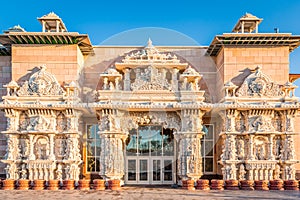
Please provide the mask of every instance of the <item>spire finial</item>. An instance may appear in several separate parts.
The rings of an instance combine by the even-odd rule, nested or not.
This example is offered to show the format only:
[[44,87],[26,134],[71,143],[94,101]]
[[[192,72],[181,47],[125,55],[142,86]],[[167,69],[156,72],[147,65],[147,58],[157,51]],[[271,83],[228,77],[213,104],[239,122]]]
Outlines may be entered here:
[[147,43],[147,47],[153,47],[152,41],[150,37],[149,38]]

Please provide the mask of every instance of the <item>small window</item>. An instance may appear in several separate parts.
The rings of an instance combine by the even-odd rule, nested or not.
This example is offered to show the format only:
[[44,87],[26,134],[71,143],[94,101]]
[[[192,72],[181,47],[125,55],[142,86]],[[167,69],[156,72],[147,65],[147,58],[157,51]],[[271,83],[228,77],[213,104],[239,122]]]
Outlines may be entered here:
[[87,172],[99,172],[100,170],[100,162],[99,164],[100,158],[100,153],[101,147],[100,138],[98,132],[99,130],[98,125],[94,124],[95,125],[87,125],[86,134],[87,141],[86,144],[86,166]]
[[214,125],[212,124],[204,124],[203,127],[203,131],[205,134],[202,139],[201,142],[201,154],[203,158],[203,169],[204,173],[213,173],[214,171],[214,130]]

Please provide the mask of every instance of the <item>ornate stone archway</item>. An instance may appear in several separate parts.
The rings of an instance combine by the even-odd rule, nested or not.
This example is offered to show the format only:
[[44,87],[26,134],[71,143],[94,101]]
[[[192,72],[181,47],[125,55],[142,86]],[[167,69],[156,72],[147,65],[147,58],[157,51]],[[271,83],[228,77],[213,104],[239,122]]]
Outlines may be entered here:
[[99,122],[99,134],[102,139],[101,143],[100,162],[100,175],[107,179],[122,179],[125,173],[124,158],[124,142],[128,135],[128,131],[141,125],[154,124],[160,125],[174,130],[174,136],[178,144],[177,155],[176,154],[178,168],[176,174],[181,179],[198,179],[202,174],[201,139],[204,133],[202,131],[202,117],[207,111],[211,109],[211,105],[204,102],[204,91],[201,91],[198,85],[201,75],[186,63],[181,63],[176,56],[169,53],[160,53],[149,40],[148,45],[142,50],[130,55],[126,55],[121,63],[115,63],[114,67],[109,69],[100,76],[103,83],[103,89],[97,91],[97,95],[96,102],[93,106],[97,114]]

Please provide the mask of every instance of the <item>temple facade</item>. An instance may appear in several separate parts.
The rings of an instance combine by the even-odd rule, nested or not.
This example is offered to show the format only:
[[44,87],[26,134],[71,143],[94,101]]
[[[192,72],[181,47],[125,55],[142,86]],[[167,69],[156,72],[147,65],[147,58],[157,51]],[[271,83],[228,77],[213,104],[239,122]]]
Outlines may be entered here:
[[11,27],[0,36],[0,90],[1,100],[0,104],[1,158],[0,173],[5,179],[54,180],[72,180],[101,178],[107,180],[121,179],[122,184],[181,184],[182,180],[205,178],[217,178],[227,180],[293,180],[300,176],[299,160],[300,156],[300,135],[299,100],[295,95],[296,85],[292,84],[300,75],[289,73],[289,54],[300,45],[300,36],[295,36],[289,33],[258,33],[258,27],[262,20],[250,14],[246,14],[239,19],[232,32],[215,36],[209,46],[154,46],[150,38],[145,46],[93,46],[87,34],[68,32],[64,23],[54,12],[37,19],[42,23],[42,32],[27,32],[20,26]]

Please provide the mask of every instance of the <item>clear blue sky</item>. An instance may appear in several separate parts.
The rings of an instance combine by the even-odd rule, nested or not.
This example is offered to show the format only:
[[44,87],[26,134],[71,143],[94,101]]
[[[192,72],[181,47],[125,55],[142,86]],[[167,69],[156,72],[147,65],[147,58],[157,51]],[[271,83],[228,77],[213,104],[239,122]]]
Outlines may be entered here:
[[[181,1],[157,0],[144,1],[142,0],[125,0],[121,1],[113,0],[96,0],[92,1],[74,0],[13,0],[1,2],[0,23],[0,32],[15,25],[19,24],[28,31],[41,31],[41,27],[36,18],[53,11],[61,17],[66,25],[69,31],[89,34],[91,40],[94,45],[100,44],[108,38],[114,35],[127,30],[144,27],[160,27],[174,30],[184,34],[192,38],[200,45],[209,45],[214,36],[226,32],[230,32],[239,18],[247,12],[264,19],[259,28],[259,32],[273,32],[275,27],[279,28],[280,32],[289,33],[296,35],[300,35],[300,1],[294,0],[231,0],[223,1],[217,0],[207,1],[195,0],[191,1],[187,0]],[[300,49],[296,49],[291,55],[290,59],[291,73],[300,73]],[[296,95],[300,96],[299,88]],[[296,84],[300,85],[299,79]]]

